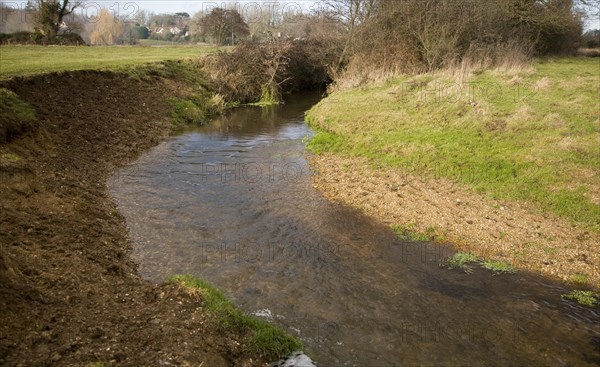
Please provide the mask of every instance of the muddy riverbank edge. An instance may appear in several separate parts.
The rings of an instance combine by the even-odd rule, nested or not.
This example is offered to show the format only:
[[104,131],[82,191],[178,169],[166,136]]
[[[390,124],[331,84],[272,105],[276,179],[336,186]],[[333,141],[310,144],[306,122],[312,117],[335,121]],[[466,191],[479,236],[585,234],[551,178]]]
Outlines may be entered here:
[[133,78],[123,73],[99,71],[79,71],[48,74],[2,81],[0,87],[10,90],[35,110],[37,117],[8,142],[0,144],[0,328],[0,365],[24,366],[53,365],[165,365],[256,366],[268,362],[247,353],[248,335],[222,330],[210,322],[199,297],[172,283],[150,284],[139,277],[129,255],[132,245],[125,222],[108,192],[106,183],[114,169],[129,162],[170,135],[172,127],[167,99],[191,88],[184,81],[152,75],[145,78]]

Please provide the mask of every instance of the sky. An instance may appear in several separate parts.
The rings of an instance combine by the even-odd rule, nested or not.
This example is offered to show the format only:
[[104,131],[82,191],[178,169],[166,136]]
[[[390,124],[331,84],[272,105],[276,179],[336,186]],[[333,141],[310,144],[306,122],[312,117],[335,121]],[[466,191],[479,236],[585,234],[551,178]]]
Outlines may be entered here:
[[[109,8],[113,12],[118,9],[121,16],[134,17],[139,10],[144,10],[158,14],[165,13],[188,12],[192,17],[196,12],[209,10],[217,7],[226,8],[230,6],[235,6],[238,11],[243,15],[247,15],[251,16],[260,11],[266,12],[273,9],[278,12],[292,11],[299,13],[307,13],[313,8],[319,6],[319,1],[307,0],[278,0],[268,1],[260,0],[256,1],[248,0],[216,0],[212,1],[208,0],[190,0],[186,1],[176,0],[146,0],[132,1],[122,0],[118,1],[114,0],[86,0],[83,8],[79,10],[91,16],[101,7]],[[6,2],[9,0],[0,0]]]
[[[243,10],[252,15],[258,9],[266,11],[273,8],[279,11],[292,10],[301,13],[307,13],[313,9],[317,9],[323,6],[319,0],[253,0],[191,0],[186,1],[176,0],[149,0],[133,1],[95,0],[99,4],[105,4],[106,7],[117,4],[123,9],[125,6],[129,5],[129,11],[133,11],[131,4],[140,9],[144,9],[158,14],[165,13],[186,12],[192,15],[196,12],[217,7],[225,8],[229,5],[235,5],[238,10],[244,15]],[[600,29],[600,18],[596,18],[587,20],[585,27],[587,29]]]
[[[186,12],[192,15],[198,11],[207,10],[217,7],[225,8],[234,4],[239,12],[247,18],[251,18],[259,11],[268,11],[273,9],[278,12],[292,11],[298,13],[307,13],[322,6],[319,0],[274,0],[270,1],[266,0],[213,0],[186,0],[188,1],[177,0],[84,0],[84,6],[76,11],[80,14],[93,18],[101,7],[107,8],[134,21],[137,13],[141,10],[146,10],[157,14],[166,13]],[[0,2],[8,5],[13,8],[18,7],[24,7],[28,0],[0,0]],[[586,21],[586,29],[600,29],[600,19],[598,18]]]
[[156,13],[165,13],[181,11],[187,12],[191,14],[209,8],[220,7],[225,8],[229,5],[234,5],[239,8],[246,9],[259,7],[265,9],[275,7],[280,9],[287,8],[293,9],[297,8],[306,10],[310,7],[315,5],[318,1],[309,0],[261,1],[241,0],[243,1],[219,0],[212,1],[202,0],[183,1],[177,0],[144,0],[135,2],[141,8],[152,11]]

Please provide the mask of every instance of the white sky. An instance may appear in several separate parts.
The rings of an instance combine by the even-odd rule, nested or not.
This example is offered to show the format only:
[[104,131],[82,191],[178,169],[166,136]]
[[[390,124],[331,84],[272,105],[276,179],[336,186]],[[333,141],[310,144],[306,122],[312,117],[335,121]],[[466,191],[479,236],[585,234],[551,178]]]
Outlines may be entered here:
[[[135,13],[141,10],[147,10],[157,14],[166,13],[186,12],[193,16],[196,12],[217,7],[225,8],[231,5],[235,5],[242,15],[254,15],[258,9],[266,12],[270,9],[274,9],[279,12],[286,10],[290,10],[302,13],[307,13],[312,9],[317,9],[321,6],[318,0],[274,0],[270,1],[264,0],[216,0],[212,1],[204,0],[134,0],[130,1],[126,0],[84,0],[85,4],[83,8],[78,9],[78,13],[92,17],[94,17],[100,7],[108,8],[113,12],[119,9],[119,15],[135,17]],[[27,0],[0,0],[0,2],[8,5],[12,8],[23,7],[27,4]],[[586,22],[586,29],[600,29],[600,19],[591,19]],[[242,13],[245,9],[247,14]]]
[[[283,0],[265,1],[261,0],[257,1],[245,0],[238,1],[224,0],[207,1],[207,0],[191,0],[186,1],[176,0],[143,0],[134,2],[141,8],[152,11],[156,13],[172,13],[180,11],[187,12],[191,14],[210,8],[218,7],[225,8],[231,5],[244,8],[259,7],[265,10],[269,8],[276,7],[280,9],[284,7],[297,8],[306,10],[311,6],[315,5],[316,1],[310,0]],[[111,3],[111,1],[106,1],[106,3]]]

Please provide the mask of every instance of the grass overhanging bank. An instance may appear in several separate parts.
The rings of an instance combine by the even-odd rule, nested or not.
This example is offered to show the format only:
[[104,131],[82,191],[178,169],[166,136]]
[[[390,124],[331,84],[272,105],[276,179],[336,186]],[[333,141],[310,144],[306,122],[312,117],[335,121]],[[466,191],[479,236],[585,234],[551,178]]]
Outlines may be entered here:
[[249,366],[261,365],[293,351],[301,344],[277,329],[244,315],[229,303],[221,320],[230,319],[231,327],[223,328],[213,321],[210,302],[202,295],[190,295],[188,289],[176,283],[152,285],[140,279],[128,254],[132,245],[123,219],[107,191],[105,183],[115,168],[131,160],[166,137],[184,123],[201,123],[223,107],[195,62],[174,61],[109,71],[73,71],[7,79],[0,84],[2,139],[0,146],[0,307],[4,310],[0,315],[0,365],[154,365],[165,363],[178,365]]
[[328,195],[364,209],[395,225],[425,233],[435,233],[479,255],[501,259],[520,267],[533,269],[571,281],[600,286],[600,252],[597,241],[600,230],[600,148],[597,143],[600,126],[598,115],[598,59],[564,58],[542,60],[516,68],[458,69],[395,77],[363,86],[335,91],[311,110],[306,117],[318,132],[308,146],[315,152],[322,154],[313,160],[321,174],[316,180]]

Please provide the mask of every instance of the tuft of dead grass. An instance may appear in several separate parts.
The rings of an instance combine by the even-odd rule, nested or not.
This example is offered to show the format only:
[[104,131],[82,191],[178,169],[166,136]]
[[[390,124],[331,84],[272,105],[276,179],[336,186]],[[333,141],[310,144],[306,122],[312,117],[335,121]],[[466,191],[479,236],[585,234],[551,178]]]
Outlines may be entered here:
[[545,91],[549,89],[551,85],[551,82],[549,78],[548,77],[544,77],[535,82],[534,86],[537,91]]
[[600,57],[600,48],[581,48],[577,50],[577,54],[578,56],[591,57]]

